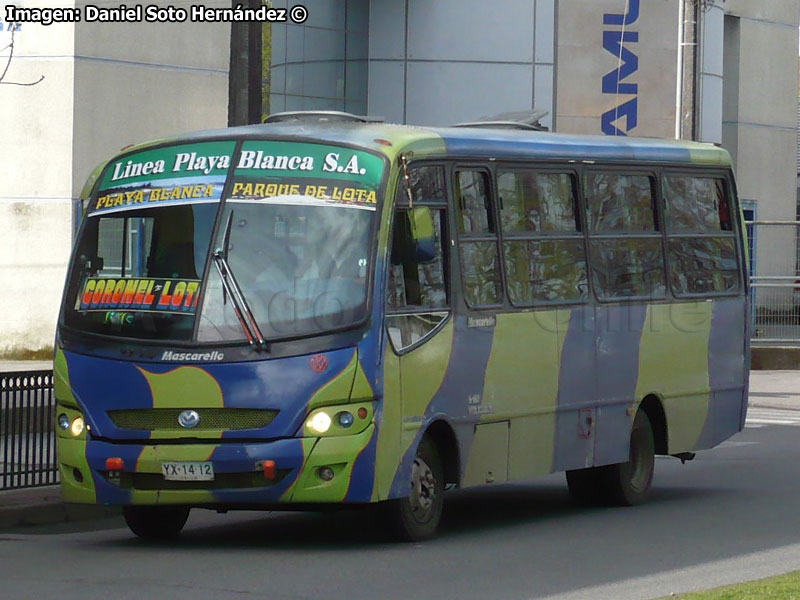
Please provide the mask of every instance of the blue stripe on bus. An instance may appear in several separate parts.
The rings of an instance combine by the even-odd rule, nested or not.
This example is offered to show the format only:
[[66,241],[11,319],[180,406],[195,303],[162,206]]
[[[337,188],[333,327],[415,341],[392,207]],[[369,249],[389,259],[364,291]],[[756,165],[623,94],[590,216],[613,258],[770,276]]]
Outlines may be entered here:
[[661,141],[635,140],[611,140],[601,137],[577,136],[562,134],[529,134],[528,136],[512,135],[502,132],[481,130],[477,132],[465,132],[465,135],[453,135],[449,132],[440,132],[444,138],[448,153],[455,156],[486,156],[514,158],[571,159],[589,160],[604,159],[686,163],[691,161],[691,155],[688,147],[666,143]]
[[712,309],[712,319],[708,350],[708,367],[710,394],[708,412],[704,426],[697,443],[696,450],[710,448],[715,446],[739,431],[744,391],[745,371],[749,366],[745,364],[747,354],[744,350],[745,313],[747,309],[741,304],[741,298],[715,299]]

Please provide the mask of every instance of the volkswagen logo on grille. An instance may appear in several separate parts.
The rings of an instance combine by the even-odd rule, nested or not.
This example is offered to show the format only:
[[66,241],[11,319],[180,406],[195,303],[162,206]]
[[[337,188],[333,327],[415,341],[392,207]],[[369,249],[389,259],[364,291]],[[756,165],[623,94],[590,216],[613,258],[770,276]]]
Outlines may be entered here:
[[179,414],[178,418],[178,422],[182,427],[187,428],[194,428],[199,424],[200,420],[200,416],[198,412],[194,410],[184,410]]

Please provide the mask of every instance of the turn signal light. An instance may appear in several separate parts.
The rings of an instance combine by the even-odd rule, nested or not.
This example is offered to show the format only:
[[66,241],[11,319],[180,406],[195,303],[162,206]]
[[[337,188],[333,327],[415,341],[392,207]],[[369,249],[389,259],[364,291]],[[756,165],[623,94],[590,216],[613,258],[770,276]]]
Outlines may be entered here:
[[108,458],[105,463],[107,471],[122,471],[124,468],[124,462],[122,458],[118,457],[114,457],[112,458]]
[[264,473],[265,479],[270,480],[274,480],[276,477],[276,465],[275,461],[271,460],[265,460],[263,464]]

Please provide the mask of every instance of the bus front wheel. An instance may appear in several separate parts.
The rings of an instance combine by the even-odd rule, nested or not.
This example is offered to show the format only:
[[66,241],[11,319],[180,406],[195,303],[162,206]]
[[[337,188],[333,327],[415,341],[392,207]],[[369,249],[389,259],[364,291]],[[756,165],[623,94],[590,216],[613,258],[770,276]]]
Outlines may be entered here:
[[412,467],[409,496],[391,501],[388,505],[391,523],[395,532],[400,539],[407,541],[420,541],[432,538],[436,535],[441,518],[443,506],[444,473],[440,455],[435,445],[429,437],[425,436],[420,443]]
[[177,537],[187,521],[190,509],[181,507],[147,506],[124,506],[123,515],[129,528],[136,536],[147,539],[169,539]]
[[581,504],[609,504],[630,506],[642,503],[648,495],[652,482],[654,471],[655,445],[651,423],[645,412],[641,410],[636,414],[631,431],[629,457],[627,462],[597,467],[568,471],[566,475],[570,494],[574,500]]

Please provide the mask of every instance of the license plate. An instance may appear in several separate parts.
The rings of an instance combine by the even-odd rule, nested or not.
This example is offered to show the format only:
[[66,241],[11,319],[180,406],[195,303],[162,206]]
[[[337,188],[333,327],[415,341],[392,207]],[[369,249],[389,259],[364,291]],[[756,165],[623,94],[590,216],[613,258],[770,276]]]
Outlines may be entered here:
[[210,462],[166,462],[162,464],[162,474],[166,480],[183,481],[207,481],[214,480],[214,475],[213,464]]

